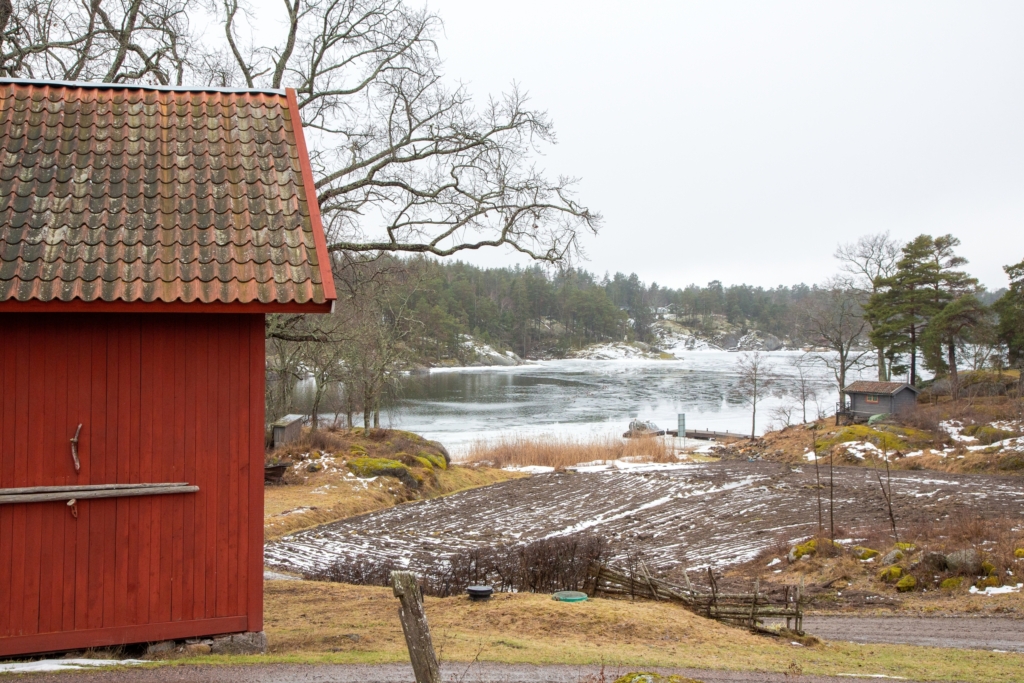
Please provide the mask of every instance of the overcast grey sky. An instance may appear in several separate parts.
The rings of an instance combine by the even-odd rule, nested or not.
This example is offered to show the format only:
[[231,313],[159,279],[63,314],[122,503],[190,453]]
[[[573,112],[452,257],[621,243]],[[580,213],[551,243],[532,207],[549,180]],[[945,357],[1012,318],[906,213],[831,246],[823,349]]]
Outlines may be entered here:
[[[885,230],[904,240],[921,233],[958,235],[972,272],[992,289],[1006,285],[1001,267],[1024,257],[1024,2],[617,2],[428,0],[446,23],[440,47],[450,77],[465,81],[481,98],[518,82],[554,120],[560,141],[541,161],[549,173],[580,176],[580,199],[606,216],[601,236],[586,241],[590,271],[635,271],[645,280],[673,287],[719,280],[765,285],[819,282],[836,270],[831,256],[838,242]],[[511,262],[511,255],[494,253],[478,261],[495,265]]]

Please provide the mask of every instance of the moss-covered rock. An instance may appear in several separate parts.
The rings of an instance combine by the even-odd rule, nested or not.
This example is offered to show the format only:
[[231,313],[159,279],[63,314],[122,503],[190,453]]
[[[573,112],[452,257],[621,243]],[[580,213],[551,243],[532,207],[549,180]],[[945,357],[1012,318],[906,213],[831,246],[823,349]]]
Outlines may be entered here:
[[388,476],[395,477],[411,488],[419,488],[422,482],[422,477],[417,476],[410,467],[400,461],[383,458],[357,457],[348,461],[347,466],[356,476],[366,478],[381,476]]
[[964,434],[977,438],[981,444],[988,445],[1014,437],[1016,433],[996,428],[990,425],[976,425],[970,425],[963,430]]
[[943,580],[940,584],[940,589],[948,591],[952,591],[961,587],[963,583],[963,577],[953,577]]
[[915,590],[917,585],[917,581],[915,577],[909,574],[907,574],[897,582],[896,589],[900,592],[909,592]]
[[881,559],[881,564],[885,565],[889,565],[897,563],[905,558],[905,553],[901,550],[897,548],[894,548]]
[[1024,548],[1018,548],[1014,550],[1014,557],[1020,559],[1024,559]]
[[990,575],[983,579],[979,580],[976,584],[979,590],[983,590],[989,587],[999,587],[1001,584],[999,577],[995,575]]
[[987,576],[994,575],[996,572],[996,568],[994,564],[987,560],[982,562],[981,567],[982,573]]
[[860,560],[868,560],[879,556],[879,551],[862,546],[854,546],[851,550],[851,554],[856,558]]
[[367,453],[367,449],[363,446],[359,444],[352,444],[349,448],[349,453],[353,455],[360,456],[365,456]]
[[624,675],[615,680],[614,683],[701,683],[697,680],[674,675],[664,676],[660,674],[652,672],[632,672]]
[[433,454],[426,451],[419,451],[416,455],[421,458],[426,459],[432,466],[442,470],[447,469],[448,463],[442,455],[438,454]]
[[877,579],[884,582],[889,583],[898,582],[903,576],[903,569],[897,565],[893,565],[882,569],[877,575]]
[[906,553],[913,553],[917,549],[915,545],[911,543],[902,542],[898,542],[894,544],[894,548],[902,551]]

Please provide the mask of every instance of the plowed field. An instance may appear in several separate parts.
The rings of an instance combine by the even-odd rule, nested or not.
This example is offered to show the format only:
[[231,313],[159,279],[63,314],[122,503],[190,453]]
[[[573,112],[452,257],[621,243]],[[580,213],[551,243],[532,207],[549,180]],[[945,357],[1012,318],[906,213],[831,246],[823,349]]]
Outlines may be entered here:
[[[536,475],[441,498],[409,504],[345,520],[290,536],[266,546],[267,565],[300,572],[323,566],[345,557],[354,560],[385,558],[414,569],[442,561],[455,551],[509,541],[526,542],[589,529],[610,539],[614,553],[622,558],[631,548],[643,551],[648,565],[671,578],[685,568],[730,565],[749,560],[766,547],[808,536],[816,526],[817,512],[814,465],[795,467],[779,463],[724,461],[713,463],[678,465],[637,465],[559,474]],[[913,524],[938,519],[961,508],[973,509],[986,516],[1024,516],[1024,479],[916,471],[892,472],[892,488],[898,524]],[[887,523],[887,513],[874,471],[865,468],[836,467],[834,487],[836,524],[848,529]],[[822,469],[823,497],[828,497],[828,473]]]

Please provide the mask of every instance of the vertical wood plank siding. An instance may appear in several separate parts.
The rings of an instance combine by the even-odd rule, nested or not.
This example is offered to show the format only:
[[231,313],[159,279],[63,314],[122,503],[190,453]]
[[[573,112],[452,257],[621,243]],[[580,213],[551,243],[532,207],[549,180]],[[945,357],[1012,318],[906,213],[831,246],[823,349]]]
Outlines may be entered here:
[[[201,487],[195,494],[78,501],[76,520],[64,502],[0,505],[0,655],[246,630],[262,630],[262,490],[264,358],[263,316],[259,314],[0,314],[0,487],[187,481]],[[79,422],[81,471],[75,473],[69,442]]]

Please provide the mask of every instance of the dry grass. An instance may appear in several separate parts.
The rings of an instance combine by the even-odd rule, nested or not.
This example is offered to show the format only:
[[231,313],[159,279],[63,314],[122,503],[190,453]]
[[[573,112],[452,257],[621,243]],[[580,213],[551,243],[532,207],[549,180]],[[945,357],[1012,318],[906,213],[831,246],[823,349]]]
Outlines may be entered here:
[[[969,510],[960,510],[937,521],[909,526],[898,525],[899,541],[913,544],[916,549],[896,564],[918,580],[917,590],[900,594],[893,585],[878,580],[881,557],[895,547],[889,524],[836,529],[836,538],[855,538],[857,545],[873,549],[882,554],[870,563],[860,562],[847,551],[833,549],[826,537],[818,539],[818,548],[824,550],[808,560],[768,567],[772,558],[785,558],[791,546],[781,538],[748,563],[732,568],[727,575],[749,581],[756,576],[771,583],[807,585],[808,595],[816,595],[813,610],[826,612],[854,610],[863,615],[866,607],[875,613],[896,614],[916,613],[929,614],[1024,614],[1024,593],[1011,593],[992,596],[970,595],[969,590],[981,576],[954,572],[923,560],[930,552],[945,555],[957,550],[974,549],[980,559],[994,565],[994,573],[1005,584],[1016,584],[1024,572],[1024,559],[1015,557],[1015,550],[1024,547],[1024,526],[1014,517],[984,518]],[[886,596],[886,601],[860,604],[855,596],[859,592]],[[960,575],[963,581],[955,588],[940,588],[942,581]],[[781,568],[782,573],[776,575],[773,570]]]
[[[701,618],[670,604],[597,599],[578,604],[559,603],[538,594],[502,594],[487,602],[473,603],[464,598],[426,598],[425,606],[435,643],[442,660],[469,662],[474,660],[521,663],[603,664],[611,668],[684,667],[731,670],[901,676],[913,680],[1017,681],[1024,664],[1024,655],[903,646],[830,643],[797,648],[785,640],[762,637]],[[278,662],[326,662],[369,663],[409,661],[391,589],[300,581],[271,581],[266,586],[266,630],[271,653],[261,657],[208,657],[194,661],[235,663]]]
[[672,447],[664,438],[648,437],[628,439],[612,437],[584,438],[560,435],[526,436],[519,434],[503,435],[498,441],[477,442],[472,445],[465,461],[501,468],[513,466],[547,466],[559,469],[597,460],[612,460],[628,457],[654,462],[676,462]]

